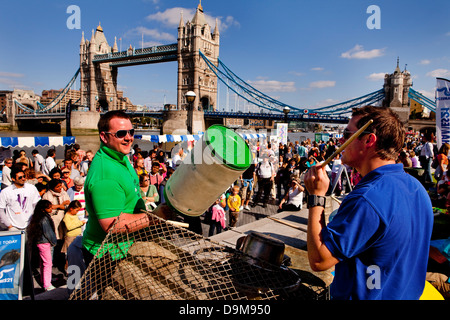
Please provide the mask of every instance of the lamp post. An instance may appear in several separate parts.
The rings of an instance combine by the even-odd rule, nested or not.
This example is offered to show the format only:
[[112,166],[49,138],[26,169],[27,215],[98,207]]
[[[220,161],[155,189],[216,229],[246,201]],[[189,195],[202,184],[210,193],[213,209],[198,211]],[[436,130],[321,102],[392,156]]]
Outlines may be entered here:
[[186,100],[189,104],[189,109],[187,115],[187,128],[189,133],[192,134],[193,124],[193,103],[195,100],[196,96],[195,92],[191,91],[189,91],[185,93]]
[[193,110],[192,105],[195,100],[196,96],[195,92],[191,91],[187,91],[185,95],[186,99],[189,104],[190,110]]
[[283,109],[284,115],[285,123],[288,123],[288,115],[290,111],[290,108],[287,106],[286,105]]

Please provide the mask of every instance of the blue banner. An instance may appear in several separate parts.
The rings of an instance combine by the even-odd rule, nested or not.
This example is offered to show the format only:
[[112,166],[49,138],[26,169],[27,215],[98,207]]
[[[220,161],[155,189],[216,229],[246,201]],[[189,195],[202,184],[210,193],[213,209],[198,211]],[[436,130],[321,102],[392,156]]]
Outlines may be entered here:
[[436,137],[437,147],[439,148],[445,143],[450,143],[450,81],[446,79],[441,78],[437,78],[436,93]]
[[16,234],[12,234],[8,232],[0,232],[0,300],[16,300],[21,299],[21,288],[22,282],[20,269],[23,268],[23,243],[24,238],[21,233]]

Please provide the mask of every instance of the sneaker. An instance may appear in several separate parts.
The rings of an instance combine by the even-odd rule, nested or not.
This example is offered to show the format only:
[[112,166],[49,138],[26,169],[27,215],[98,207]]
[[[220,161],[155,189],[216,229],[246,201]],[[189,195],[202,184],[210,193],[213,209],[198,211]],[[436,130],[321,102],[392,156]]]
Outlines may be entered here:
[[48,287],[47,287],[43,289],[47,292],[48,291],[54,290],[56,288],[52,285],[51,285]]
[[240,206],[239,211],[241,211],[245,208],[243,206]]
[[249,206],[247,205],[246,204],[244,208],[246,208],[244,209],[250,211],[251,210]]

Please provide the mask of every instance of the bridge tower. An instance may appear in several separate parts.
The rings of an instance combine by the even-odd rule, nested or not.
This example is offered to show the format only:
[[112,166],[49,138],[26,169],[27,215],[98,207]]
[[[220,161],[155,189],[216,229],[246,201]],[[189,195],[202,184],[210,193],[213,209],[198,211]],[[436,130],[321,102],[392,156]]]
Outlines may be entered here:
[[[178,29],[178,75],[177,100],[178,110],[187,110],[187,130],[192,133],[205,130],[204,117],[203,111],[215,111],[217,108],[217,94],[218,80],[216,75],[210,70],[201,56],[200,57],[199,51],[206,55],[210,61],[216,65],[218,64],[220,37],[217,19],[214,31],[211,33],[211,26],[207,23],[200,0],[192,21],[184,22],[182,12]],[[193,91],[196,95],[194,102],[189,104],[186,99],[186,92]]]
[[80,82],[81,100],[80,104],[83,106],[89,106],[90,111],[96,111],[100,109],[107,110],[113,110],[117,109],[117,68],[111,67],[109,63],[93,63],[94,56],[98,54],[106,54],[113,53],[118,51],[116,41],[113,47],[109,46],[100,23],[95,32],[92,29],[92,36],[90,41],[84,39],[84,32],[80,44]]
[[186,91],[194,91],[197,97],[193,104],[193,108],[200,111],[212,111],[216,109],[217,93],[217,77],[207,66],[203,59],[199,56],[199,51],[206,55],[216,66],[218,62],[220,37],[217,19],[215,28],[213,33],[211,33],[211,28],[206,21],[202,6],[201,1],[192,20],[184,24],[182,12],[178,29],[178,96],[177,101],[179,108],[184,109],[190,107],[185,98]]
[[397,59],[397,66],[394,73],[385,75],[384,83],[385,97],[383,101],[383,106],[392,108],[391,109],[399,115],[400,119],[404,124],[408,123],[410,112],[409,95],[408,97],[409,88],[413,85],[412,80],[410,72],[406,70],[406,66],[404,71],[401,71],[399,67],[399,59]]

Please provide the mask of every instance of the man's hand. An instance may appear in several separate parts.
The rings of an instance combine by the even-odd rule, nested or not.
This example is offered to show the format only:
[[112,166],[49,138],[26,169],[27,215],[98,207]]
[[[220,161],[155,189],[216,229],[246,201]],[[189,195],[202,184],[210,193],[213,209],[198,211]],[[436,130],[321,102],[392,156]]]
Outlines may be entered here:
[[317,165],[310,168],[306,173],[304,179],[305,186],[309,194],[321,196],[325,196],[328,190],[330,182],[326,170],[319,165]]

